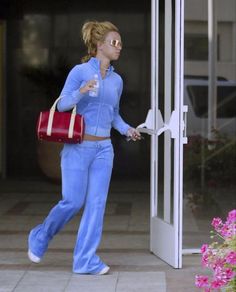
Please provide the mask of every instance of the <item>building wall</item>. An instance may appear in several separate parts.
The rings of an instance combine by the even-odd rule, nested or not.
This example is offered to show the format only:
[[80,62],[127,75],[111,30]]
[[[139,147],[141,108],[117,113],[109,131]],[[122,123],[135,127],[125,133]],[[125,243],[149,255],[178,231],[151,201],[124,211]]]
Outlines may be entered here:
[[[225,77],[229,79],[236,80],[236,2],[232,0],[221,1],[219,0],[217,1],[218,39],[218,52],[217,73],[219,75]],[[192,35],[204,35],[207,39],[208,29],[208,25],[207,21],[208,17],[208,1],[204,0],[185,0],[185,34]],[[185,60],[185,74],[192,75],[208,75],[208,64],[207,59],[203,61],[199,59],[200,60]],[[185,37],[185,43],[189,40]]]
[[[44,86],[38,87],[34,85],[22,73],[22,68],[28,66],[35,67],[44,65],[55,66],[59,56],[63,56],[70,67],[80,62],[80,58],[85,54],[85,49],[81,41],[80,30],[83,22],[88,19],[96,19],[100,20],[109,19],[119,26],[122,35],[124,46],[120,60],[115,66],[116,70],[121,74],[124,80],[124,92],[122,97],[121,110],[122,115],[126,121],[135,126],[143,122],[150,106],[150,45],[151,41],[150,20],[150,1],[143,0],[138,5],[135,1],[129,0],[116,6],[110,2],[104,6],[98,3],[85,3],[82,8],[76,0],[71,2],[70,7],[67,0],[50,1],[50,5],[44,1],[23,1],[16,1],[16,5],[12,6],[7,17],[7,62],[8,66],[7,79],[7,131],[8,135],[7,144],[7,175],[37,175],[41,173],[36,159],[37,153],[37,143],[35,133],[35,124],[39,111],[50,106],[51,102],[57,97],[58,92],[45,93]],[[236,80],[236,1],[222,1],[218,0],[218,15],[219,23],[218,27],[219,47],[218,74],[227,78]],[[149,172],[149,138],[138,144],[132,143],[128,144],[114,131],[113,136],[119,155],[115,164],[115,172],[120,173],[125,171],[130,174],[143,176]],[[185,42],[188,43],[187,34],[195,36],[201,34],[207,41],[207,0],[185,0]],[[208,75],[208,64],[206,55],[205,60],[185,59],[185,74],[196,75]],[[207,48],[203,41],[203,55]],[[132,169],[128,166],[131,164],[135,165]],[[195,47],[197,54],[199,48]],[[129,163],[125,164],[128,158]]]

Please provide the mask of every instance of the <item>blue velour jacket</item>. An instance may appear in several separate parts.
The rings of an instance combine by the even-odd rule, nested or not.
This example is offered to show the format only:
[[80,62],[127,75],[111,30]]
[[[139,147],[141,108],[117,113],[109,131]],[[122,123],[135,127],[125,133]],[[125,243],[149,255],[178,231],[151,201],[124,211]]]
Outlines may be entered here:
[[[123,88],[123,83],[122,79],[114,70],[113,66],[110,66],[105,77],[103,79],[100,72],[100,61],[96,58],[91,58],[88,62],[74,66],[68,75],[60,95],[61,97],[57,105],[58,111],[66,111],[71,109],[77,104],[77,113],[83,115],[85,120],[85,133],[92,135],[105,137],[110,136],[111,127],[113,127],[122,134],[125,135],[131,126],[122,119],[119,113],[119,104],[121,95]],[[84,94],[79,93],[80,88],[84,86],[87,81],[94,79],[94,74],[98,74],[99,84],[99,91],[97,97],[90,96],[88,92]]]

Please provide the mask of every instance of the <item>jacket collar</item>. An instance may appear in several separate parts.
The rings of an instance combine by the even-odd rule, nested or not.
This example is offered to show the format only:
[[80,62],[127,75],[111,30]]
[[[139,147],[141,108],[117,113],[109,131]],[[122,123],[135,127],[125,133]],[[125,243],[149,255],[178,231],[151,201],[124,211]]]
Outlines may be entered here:
[[[94,57],[91,57],[89,61],[87,62],[97,71],[101,70],[100,69],[100,62],[102,62],[98,59]],[[107,73],[110,74],[113,70],[114,72],[114,68],[111,64],[108,68]]]

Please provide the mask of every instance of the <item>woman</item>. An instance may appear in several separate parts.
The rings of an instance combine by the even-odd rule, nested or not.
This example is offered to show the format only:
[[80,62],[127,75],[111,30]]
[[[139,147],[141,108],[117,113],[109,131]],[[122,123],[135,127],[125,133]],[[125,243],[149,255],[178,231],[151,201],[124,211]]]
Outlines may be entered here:
[[84,42],[88,49],[88,55],[81,59],[83,63],[74,67],[70,72],[61,93],[61,98],[58,104],[58,111],[66,111],[72,109],[75,104],[77,105],[77,112],[83,115],[85,119],[85,132],[84,141],[80,144],[65,144],[61,156],[62,182],[62,199],[50,212],[44,222],[31,230],[28,241],[28,258],[35,263],[39,263],[47,249],[49,243],[55,234],[61,230],[66,223],[84,207],[83,215],[81,220],[74,251],[73,272],[83,274],[106,274],[110,268],[95,254],[101,239],[104,213],[112,170],[114,153],[110,137],[111,126],[115,128],[122,134],[135,141],[141,138],[139,132],[124,122],[119,113],[119,102],[123,87],[122,79],[114,70],[109,62],[118,60],[122,47],[121,37],[116,26],[109,22],[87,21],[82,28],[82,34]]

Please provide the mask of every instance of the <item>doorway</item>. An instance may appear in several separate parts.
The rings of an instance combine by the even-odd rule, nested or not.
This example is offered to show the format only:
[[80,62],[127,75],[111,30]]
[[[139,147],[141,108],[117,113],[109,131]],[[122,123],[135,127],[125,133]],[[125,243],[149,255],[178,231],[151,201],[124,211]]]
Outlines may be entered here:
[[[114,177],[124,181],[128,179],[149,181],[150,175],[152,179],[151,186],[152,195],[151,204],[151,250],[163,259],[162,252],[155,246],[160,242],[158,234],[164,234],[168,227],[162,229],[163,222],[167,222],[173,232],[175,238],[170,257],[176,262],[171,264],[177,267],[181,266],[180,252],[181,248],[181,196],[181,155],[183,138],[182,131],[183,109],[181,97],[182,84],[181,49],[178,45],[182,40],[183,16],[183,5],[181,0],[143,1],[139,4],[129,1],[121,2],[118,7],[102,5],[101,1],[92,5],[88,3],[83,5],[83,12],[77,0],[73,2],[69,8],[66,0],[51,1],[50,7],[36,1],[31,1],[29,8],[25,3],[18,12],[16,7],[12,7],[11,15],[21,16],[7,20],[8,29],[7,42],[8,60],[11,60],[8,70],[8,98],[7,132],[15,139],[13,144],[9,136],[7,143],[7,176],[12,177],[43,178],[37,159],[37,141],[34,135],[36,119],[39,111],[51,104],[55,91],[45,92],[45,84],[34,82],[23,73],[25,68],[33,71],[40,67],[57,69],[60,64],[72,66],[80,62],[80,58],[85,54],[85,49],[81,41],[79,33],[75,36],[75,27],[80,28],[87,18],[101,20],[108,19],[115,23],[121,31],[124,47],[120,61],[114,65],[118,73],[122,76],[125,85],[120,108],[122,116],[131,125],[136,126],[143,122],[149,109],[153,109],[153,130],[161,130],[164,126],[168,125],[161,135],[145,136],[144,140],[139,143],[129,143],[117,133],[113,132],[113,141],[116,154],[114,164]],[[24,163],[24,157],[28,157],[28,164]],[[150,171],[150,157],[152,161],[152,166]],[[148,195],[146,199],[149,200],[149,193],[144,193]],[[178,125],[174,130],[173,125]],[[150,69],[152,65],[152,76]]]
[[182,211],[183,181],[183,146],[187,141],[185,134],[185,115],[187,111],[187,107],[183,103],[183,42],[184,34],[183,12],[184,10],[183,1],[173,0],[167,0],[163,1],[152,1],[152,46],[151,107],[146,120],[142,127],[146,128],[144,132],[148,132],[152,135],[151,144],[151,193],[150,232],[150,250],[173,267],[178,268],[182,268]]

